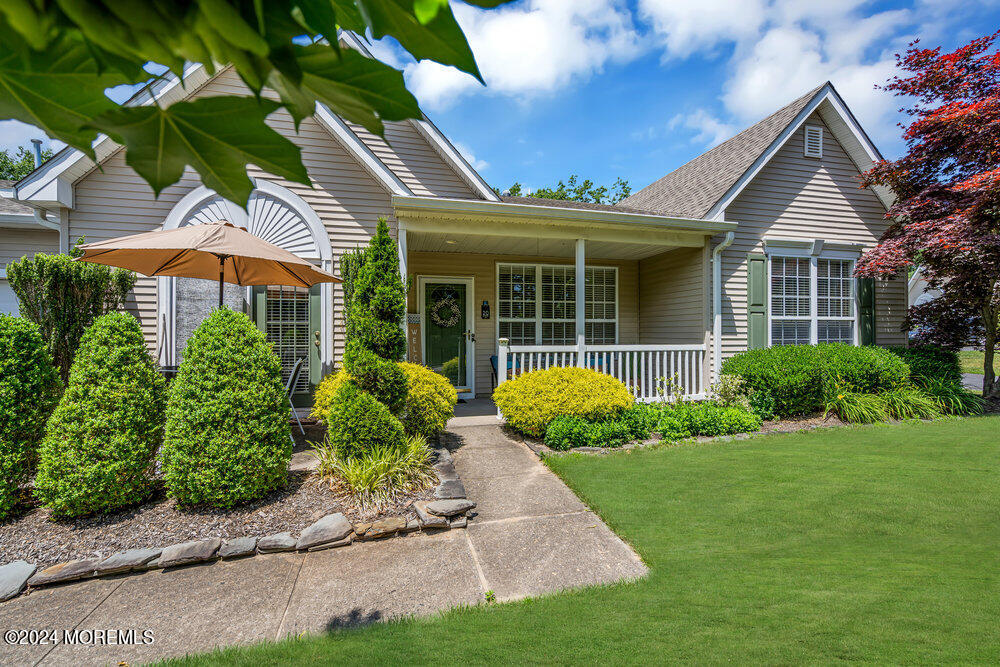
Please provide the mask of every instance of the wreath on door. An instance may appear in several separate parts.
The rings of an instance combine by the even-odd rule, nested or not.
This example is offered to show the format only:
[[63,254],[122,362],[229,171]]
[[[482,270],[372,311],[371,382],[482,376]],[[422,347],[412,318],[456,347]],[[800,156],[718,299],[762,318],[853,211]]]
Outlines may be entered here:
[[449,328],[457,324],[461,317],[461,311],[457,302],[453,296],[448,296],[435,302],[430,311],[431,320],[437,325],[443,328]]

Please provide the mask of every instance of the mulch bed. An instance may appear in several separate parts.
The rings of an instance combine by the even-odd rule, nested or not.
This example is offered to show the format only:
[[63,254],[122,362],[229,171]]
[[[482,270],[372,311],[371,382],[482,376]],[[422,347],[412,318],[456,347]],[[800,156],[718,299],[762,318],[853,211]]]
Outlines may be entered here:
[[190,540],[212,537],[229,538],[253,536],[261,537],[284,531],[298,532],[327,514],[341,512],[353,523],[371,521],[382,516],[412,514],[412,500],[431,498],[434,488],[397,499],[382,512],[366,511],[354,505],[348,495],[318,484],[314,472],[290,472],[287,488],[277,490],[257,501],[228,510],[208,507],[182,508],[160,490],[143,504],[114,513],[71,520],[52,520],[49,510],[39,507],[28,508],[23,514],[0,524],[0,565],[21,559],[42,567],[58,562],[79,558],[106,557],[128,548],[161,547]]

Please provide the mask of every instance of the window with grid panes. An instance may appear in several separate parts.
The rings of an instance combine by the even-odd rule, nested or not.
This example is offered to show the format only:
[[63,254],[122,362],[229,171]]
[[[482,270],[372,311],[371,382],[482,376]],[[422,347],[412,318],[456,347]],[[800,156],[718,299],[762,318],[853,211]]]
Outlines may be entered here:
[[305,358],[306,362],[296,384],[295,392],[309,392],[309,348],[310,342],[309,289],[291,286],[267,286],[266,291],[265,333],[281,361],[284,379],[288,378],[294,365],[298,359]]
[[827,259],[819,258],[817,262],[817,342],[833,342],[854,343],[854,291],[853,262],[849,260]]
[[591,344],[613,344],[617,342],[617,271],[613,268],[595,268],[587,268],[586,275],[586,294],[585,307],[586,329],[586,343]]
[[810,344],[811,337],[810,259],[794,257],[771,257],[771,345],[783,345]]
[[499,337],[509,339],[510,345],[535,345],[537,305],[536,301],[537,281],[537,265],[523,265],[501,264],[498,271],[498,309]]
[[[498,269],[498,310],[499,337],[509,339],[511,345],[570,345],[575,343],[576,292],[575,279],[575,266],[569,265],[499,264]],[[585,271],[586,341],[592,344],[614,344],[617,339],[617,272],[615,268],[587,267]]]
[[[853,260],[806,257],[791,257],[771,256],[771,345],[785,345],[836,342],[854,344],[855,318]],[[813,280],[815,280],[815,293],[813,293]]]

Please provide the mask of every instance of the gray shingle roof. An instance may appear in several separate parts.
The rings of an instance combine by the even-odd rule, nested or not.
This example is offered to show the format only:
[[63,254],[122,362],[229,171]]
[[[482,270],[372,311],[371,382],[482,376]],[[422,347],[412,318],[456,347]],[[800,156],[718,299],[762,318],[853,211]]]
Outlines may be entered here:
[[[22,204],[0,194],[0,214],[17,214],[32,215],[32,209],[26,205]],[[12,188],[16,181],[0,179],[0,188]]]
[[663,215],[671,215],[682,217],[703,218],[752,165],[811,100],[823,86],[819,86],[740,133],[697,157],[622,201],[622,207],[632,207]]

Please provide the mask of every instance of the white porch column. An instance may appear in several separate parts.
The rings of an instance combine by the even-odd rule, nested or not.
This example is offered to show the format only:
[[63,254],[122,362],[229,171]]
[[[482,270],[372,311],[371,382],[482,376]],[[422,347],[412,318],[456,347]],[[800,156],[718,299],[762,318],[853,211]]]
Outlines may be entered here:
[[575,286],[576,290],[575,299],[575,323],[577,346],[578,346],[577,365],[581,367],[585,366],[585,327],[586,323],[585,312],[585,239],[577,239],[575,246]]

